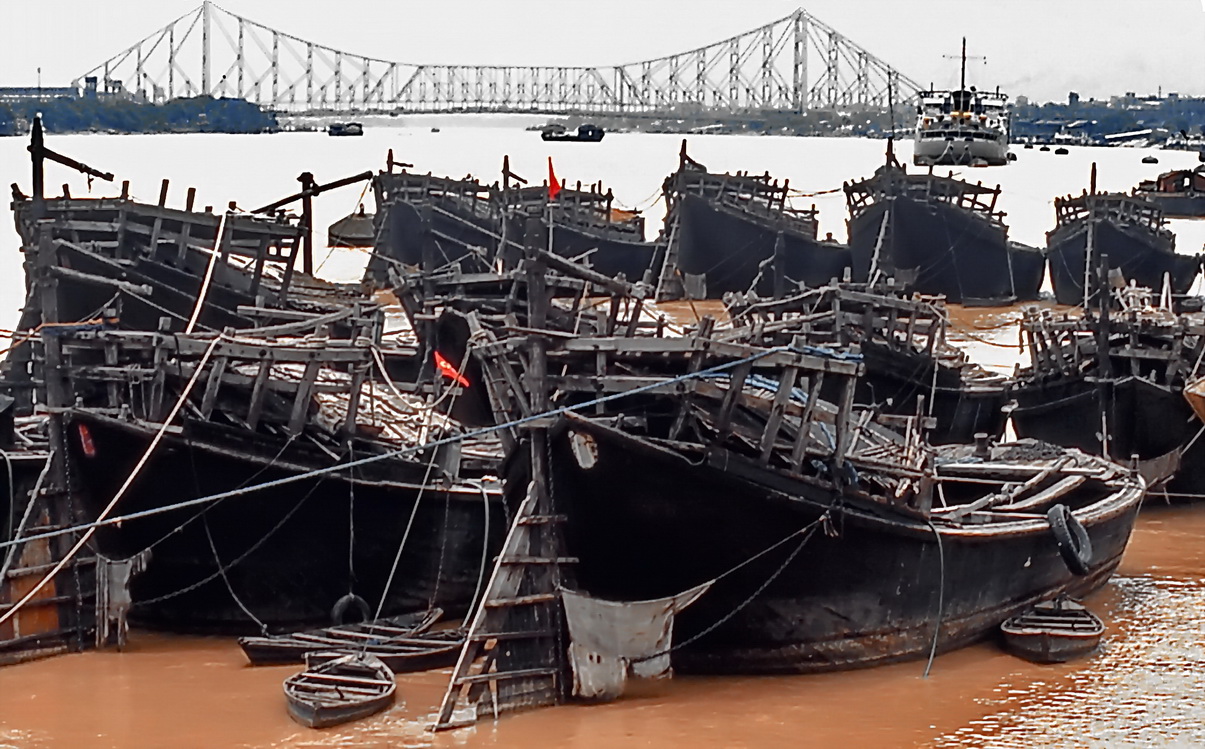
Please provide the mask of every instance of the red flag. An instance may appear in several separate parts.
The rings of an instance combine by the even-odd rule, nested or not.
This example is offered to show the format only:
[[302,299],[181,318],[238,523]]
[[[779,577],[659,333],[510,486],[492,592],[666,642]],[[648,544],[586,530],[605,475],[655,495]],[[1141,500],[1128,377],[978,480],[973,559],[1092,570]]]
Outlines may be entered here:
[[561,185],[555,174],[551,157],[548,157],[549,173],[548,197],[550,201],[555,200],[561,189]]
[[434,359],[437,367],[441,375],[450,379],[463,386],[468,387],[470,383],[467,378],[462,375],[454,365],[437,351],[434,351]]

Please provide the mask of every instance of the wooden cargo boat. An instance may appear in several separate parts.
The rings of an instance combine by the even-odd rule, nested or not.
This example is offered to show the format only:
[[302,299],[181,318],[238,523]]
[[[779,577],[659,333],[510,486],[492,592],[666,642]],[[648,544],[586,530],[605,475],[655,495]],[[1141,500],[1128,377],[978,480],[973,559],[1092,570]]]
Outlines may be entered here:
[[887,161],[872,177],[844,185],[849,213],[849,240],[854,282],[873,283],[893,277],[909,290],[931,295],[944,295],[950,302],[969,305],[1003,305],[1036,298],[1044,275],[1044,259],[1041,250],[1009,241],[1003,214],[996,207],[1001,190],[931,173],[908,173],[888,146]]
[[[464,630],[445,630],[411,638],[400,638],[391,645],[333,645],[329,647],[341,647],[345,651],[349,649],[371,655],[381,661],[395,674],[413,673],[444,668],[454,665],[464,646],[466,636]],[[324,662],[338,656],[339,651],[332,651],[328,648],[311,648],[304,653],[305,662],[310,665]]]
[[391,154],[387,170],[376,175],[372,181],[376,207],[374,216],[376,241],[373,254],[366,267],[364,280],[380,287],[390,286],[390,273],[401,273],[406,268],[426,267],[431,273],[460,263],[465,271],[483,271],[489,269],[505,240],[501,233],[503,217],[490,187],[471,177],[457,179],[408,172],[405,165],[394,162]]
[[1024,345],[1029,354],[1029,365],[1019,370],[1011,393],[1017,404],[1010,414],[1017,434],[1077,448],[1125,462],[1136,456],[1153,489],[1169,499],[1205,497],[1205,442],[1198,438],[1203,424],[1186,399],[1186,384],[1198,377],[1205,340],[1205,328],[1199,314],[1174,314],[1171,310],[1153,306],[1149,290],[1122,289],[1111,297],[1121,308],[1081,316],[1055,315],[1048,310],[1027,309],[1021,320]]
[[1086,257],[1090,254],[1094,265],[1100,257],[1106,258],[1109,276],[1119,274],[1127,282],[1158,291],[1169,281],[1172,293],[1183,295],[1189,291],[1200,269],[1201,256],[1176,253],[1174,234],[1166,228],[1162,209],[1155,203],[1140,196],[1121,193],[1097,193],[1095,189],[1095,169],[1094,165],[1090,190],[1078,195],[1055,198],[1056,226],[1047,235],[1047,254],[1055,297],[1060,304],[1081,305],[1084,299]]
[[[932,420],[927,439],[934,444],[970,444],[979,433],[998,439],[1003,433],[1007,419],[1004,409],[1010,398],[1008,379],[990,372],[969,361],[962,350],[945,342],[948,316],[943,299],[907,297],[899,288],[870,288],[849,284],[837,284],[778,300],[765,301],[742,295],[730,295],[725,300],[734,339],[761,345],[786,345],[796,341],[836,350],[857,346],[866,369],[855,385],[855,402],[885,415],[911,416],[921,412]],[[820,395],[832,401],[838,395],[830,384]]]
[[817,287],[843,277],[850,262],[849,249],[829,239],[819,240],[816,208],[796,209],[789,202],[789,183],[772,180],[769,175],[713,174],[687,154],[683,140],[678,170],[664,181],[663,188],[667,209],[663,234],[670,241],[659,285],[658,298],[722,298],[725,293],[753,291],[765,298],[798,292],[801,287]]
[[323,728],[365,718],[383,711],[392,705],[396,698],[396,682],[393,673],[375,657],[362,654],[343,654],[330,660],[307,667],[305,671],[288,678],[283,685],[290,716],[299,723],[310,728]]
[[[427,612],[377,620],[367,620],[355,623],[272,636],[250,636],[238,638],[238,644],[252,666],[278,665],[304,662],[305,653],[318,650],[335,650],[356,645],[372,646],[385,645],[395,639],[417,637],[426,632],[443,614],[442,609],[435,609]],[[364,616],[364,611],[351,612]]]
[[1104,626],[1100,619],[1077,601],[1064,597],[1037,604],[1028,610],[1003,622],[1000,628],[1006,649],[1013,654],[1037,663],[1060,663],[1090,654],[1098,648],[1104,631]]
[[[1041,455],[1043,448],[1032,444],[992,448],[991,460],[968,465],[954,458],[936,466],[935,487],[948,502],[926,511],[877,495],[875,469],[852,459],[844,473],[810,467],[784,469],[760,464],[737,445],[721,450],[612,427],[596,419],[572,419],[553,447],[554,482],[567,518],[567,551],[580,561],[574,569],[581,586],[597,596],[639,601],[716,579],[710,591],[677,619],[676,638],[691,644],[674,653],[675,669],[713,673],[795,673],[869,666],[948,650],[990,635],[1005,618],[1059,591],[1082,595],[1101,587],[1119,563],[1143,494],[1142,481],[1125,477],[1107,462],[1078,452],[1048,451],[1048,459],[1012,458],[1009,453]],[[1093,557],[1076,561],[1065,559],[1043,513],[1053,503],[1067,504],[1091,540]],[[1026,484],[1042,477],[1025,495],[1003,501],[1004,483]],[[1086,574],[1077,574],[1069,565],[1081,563]],[[998,489],[986,488],[979,481],[996,482]]]
[[459,180],[392,171],[380,173],[374,181],[378,220],[376,250],[366,269],[365,279],[381,286],[390,284],[390,269],[397,276],[407,267],[438,273],[457,267],[464,272],[489,272],[499,266],[505,270],[515,269],[525,242],[536,242],[560,257],[577,258],[604,275],[639,281],[652,265],[660,245],[644,240],[644,220],[638,213],[616,209],[613,194],[599,185],[551,190],[546,186],[523,187],[526,182],[512,173],[505,159],[502,182],[489,187],[471,178]]
[[1205,217],[1205,166],[1199,166],[1193,169],[1184,169],[1165,172],[1154,179],[1141,181],[1133,191],[1134,196],[1150,201],[1159,207],[1166,218],[1196,218]]
[[[556,516],[563,517],[564,556],[579,591],[615,602],[652,600],[711,583],[710,590],[675,618],[673,666],[684,671],[715,673],[793,673],[869,666],[944,651],[985,637],[1016,612],[1060,593],[1083,594],[1102,586],[1119,563],[1144,493],[1143,479],[1104,459],[1038,442],[927,448],[917,418],[900,433],[882,428],[854,405],[856,377],[862,374],[861,356],[802,345],[764,347],[724,339],[703,327],[682,338],[544,336],[547,370],[513,374],[519,364],[504,341],[480,353],[489,381],[527,382],[526,402],[538,402],[541,382],[551,407],[583,406],[583,413],[562,413],[548,431],[548,489]],[[1054,505],[1066,507],[1071,525],[1087,533],[1092,551],[1064,543],[1045,515]],[[819,394],[829,380],[838,382],[836,404],[823,402]],[[594,399],[640,389],[613,403]]]
[[[95,541],[105,555],[123,559],[153,546],[152,561],[132,585],[133,617],[146,625],[168,630],[243,633],[267,628],[278,631],[325,625],[350,590],[356,605],[389,616],[437,607],[463,613],[478,589],[485,561],[505,529],[498,482],[492,478],[500,455],[497,441],[474,439],[444,450],[418,449],[425,441],[461,433],[459,425],[402,393],[384,396],[368,375],[390,352],[352,340],[184,336],[103,331],[62,337],[74,406],[60,413],[79,503],[93,519],[101,513],[157,438],[160,443],[122,498],[116,513],[140,516],[99,530]],[[161,423],[168,405],[180,398],[197,367],[203,385],[188,393],[186,408],[166,431]]]

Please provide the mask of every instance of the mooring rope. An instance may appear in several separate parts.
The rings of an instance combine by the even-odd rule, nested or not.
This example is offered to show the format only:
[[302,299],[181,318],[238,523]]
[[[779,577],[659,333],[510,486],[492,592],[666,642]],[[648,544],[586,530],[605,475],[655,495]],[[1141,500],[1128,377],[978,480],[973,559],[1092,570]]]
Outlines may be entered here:
[[928,678],[935,658],[944,611],[945,566],[944,549],[940,533],[933,524],[931,518],[925,518],[926,523],[933,532],[937,542],[939,557],[939,571],[938,609],[934,629],[934,634],[926,667],[923,674],[923,678]]
[[[98,516],[97,522],[104,521],[131,486],[157,447],[172,422],[180,412],[200,377],[202,370],[223,337],[220,333],[206,349],[196,369],[167,417],[134,468],[113,497]],[[54,566],[46,575],[0,617],[0,625],[12,618],[50,582],[91,539],[99,525],[92,523],[85,528],[78,525],[75,530],[86,530],[72,547]],[[221,239],[226,214],[222,214],[213,255],[197,297],[192,318],[184,332],[191,333],[204,305],[204,300],[211,281]]]
[[787,568],[791,564],[814,534],[817,527],[828,519],[834,505],[830,505],[821,516],[804,527],[797,530],[775,543],[717,576],[706,584],[710,586],[781,546],[796,536],[804,534],[799,544],[788,556],[781,566],[759,585],[757,589],[731,611],[701,631],[681,642],[662,651],[632,659],[632,662],[642,662],[670,654],[695,642],[714,631],[732,619],[769,587]]
[[[139,475],[174,420],[186,402],[189,395],[200,378],[202,370],[223,337],[219,335],[210,343],[193,374],[176,403],[134,468],[110,501],[100,513],[96,522],[74,527],[66,532],[85,531],[80,538],[54,567],[0,618],[0,625],[9,620],[26,604],[36,596],[47,583],[57,575],[92,537]],[[22,541],[27,542],[35,537],[30,536]],[[12,541],[4,545],[10,545],[18,541]]]

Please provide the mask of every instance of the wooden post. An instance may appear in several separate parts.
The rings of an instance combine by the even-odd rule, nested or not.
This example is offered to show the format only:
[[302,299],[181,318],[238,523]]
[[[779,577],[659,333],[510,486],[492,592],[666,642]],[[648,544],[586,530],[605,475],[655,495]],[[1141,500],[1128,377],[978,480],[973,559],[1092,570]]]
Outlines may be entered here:
[[304,225],[303,246],[303,272],[311,276],[313,272],[313,224],[312,201],[312,190],[316,183],[312,174],[308,171],[303,173],[297,178],[302,187],[302,221]]
[[782,299],[786,293],[784,232],[780,228],[776,235],[773,251],[772,262],[773,283],[772,292],[775,299]]

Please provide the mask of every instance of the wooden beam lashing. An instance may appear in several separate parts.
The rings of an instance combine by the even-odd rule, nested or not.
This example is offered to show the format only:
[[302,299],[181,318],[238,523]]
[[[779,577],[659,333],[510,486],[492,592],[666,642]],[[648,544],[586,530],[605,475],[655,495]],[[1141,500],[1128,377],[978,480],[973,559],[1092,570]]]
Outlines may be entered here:
[[799,372],[798,367],[787,367],[778,383],[778,388],[767,421],[766,428],[761,441],[759,460],[763,465],[767,465],[781,427],[783,416],[792,394]]
[[808,392],[807,401],[793,447],[790,460],[791,470],[795,473],[801,473],[803,461],[810,437],[810,427],[824,379],[824,372],[818,372],[812,381],[810,390],[807,386],[808,380],[804,379],[804,389]]
[[269,355],[261,360],[254,382],[251,393],[247,418],[248,427],[254,431],[257,427],[263,411],[264,402],[268,391],[268,384],[273,363],[273,358]]
[[[687,370],[691,374],[698,372],[701,368],[710,342],[709,337],[715,325],[715,319],[708,314],[700,320],[697,329],[691,339],[694,349]],[[669,439],[676,439],[685,425],[686,419],[690,410],[690,396],[683,396],[678,411],[669,433]],[[665,339],[656,339],[660,341]]]
[[347,439],[354,437],[356,432],[358,409],[364,382],[368,374],[371,365],[366,363],[362,365],[353,365],[348,393],[347,410],[343,425],[343,432]]
[[316,359],[307,363],[305,370],[294,401],[287,430],[289,434],[298,435],[303,431],[307,418],[312,398],[313,387],[322,363]]
[[230,358],[226,356],[218,356],[214,362],[210,370],[202,400],[200,411],[202,418],[209,419],[213,411],[216,401]]
[[728,387],[721,405],[716,424],[718,431],[716,443],[721,444],[729,435],[733,415],[738,405],[744,403],[744,386],[752,368],[752,362],[745,361],[739,364],[732,370]]

